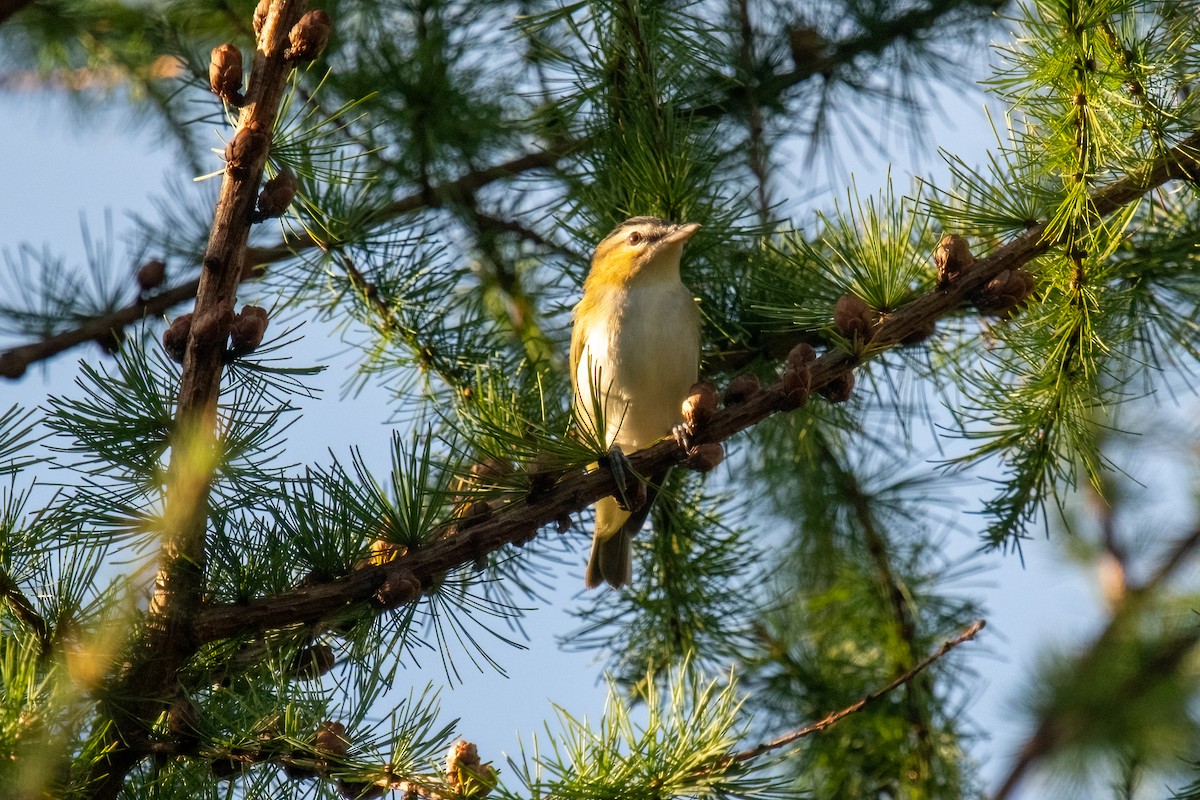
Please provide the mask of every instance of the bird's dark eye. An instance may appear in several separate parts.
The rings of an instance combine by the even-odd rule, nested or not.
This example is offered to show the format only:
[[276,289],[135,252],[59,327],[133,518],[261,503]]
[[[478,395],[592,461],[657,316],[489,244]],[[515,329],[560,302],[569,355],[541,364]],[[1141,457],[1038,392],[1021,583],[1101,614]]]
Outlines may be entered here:
[[634,245],[640,244],[643,240],[643,235],[640,231],[635,231],[629,234],[628,239],[629,244]]

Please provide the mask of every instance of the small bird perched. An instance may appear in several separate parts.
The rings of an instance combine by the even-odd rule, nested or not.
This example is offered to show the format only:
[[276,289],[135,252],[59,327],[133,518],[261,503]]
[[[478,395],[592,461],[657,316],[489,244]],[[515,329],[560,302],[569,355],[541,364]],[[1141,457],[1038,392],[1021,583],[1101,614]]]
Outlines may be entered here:
[[[698,374],[700,339],[700,313],[692,295],[680,280],[680,261],[684,243],[701,227],[697,224],[673,224],[656,217],[638,216],[621,223],[597,246],[580,303],[575,307],[570,359],[575,408],[580,419],[588,421],[614,447],[634,451],[668,435],[682,419],[681,406]],[[586,576],[586,587],[593,588],[605,581],[617,589],[631,581],[632,567],[630,541],[644,524],[653,496],[639,508],[625,511],[613,496],[602,499],[596,504],[596,524]],[[651,493],[662,481],[666,474],[651,476]],[[598,400],[601,419],[594,418]]]

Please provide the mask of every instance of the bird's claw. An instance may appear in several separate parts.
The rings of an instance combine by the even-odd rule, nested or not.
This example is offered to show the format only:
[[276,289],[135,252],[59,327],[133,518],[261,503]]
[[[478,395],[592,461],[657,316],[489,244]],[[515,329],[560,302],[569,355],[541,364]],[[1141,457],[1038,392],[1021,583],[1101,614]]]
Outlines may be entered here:
[[647,493],[645,485],[638,480],[631,464],[618,445],[613,445],[604,458],[604,462],[616,481],[617,490],[614,496],[620,509],[629,512],[636,511],[646,503]]
[[676,423],[672,428],[672,435],[678,446],[686,452],[690,452],[694,446],[693,438],[695,431],[693,427],[685,422]]

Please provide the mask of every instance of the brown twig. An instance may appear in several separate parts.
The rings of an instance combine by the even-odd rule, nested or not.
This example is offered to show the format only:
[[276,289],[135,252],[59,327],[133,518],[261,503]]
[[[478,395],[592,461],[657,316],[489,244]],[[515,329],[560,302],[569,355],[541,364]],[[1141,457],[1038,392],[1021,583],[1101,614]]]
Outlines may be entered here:
[[0,377],[13,379],[21,377],[30,365],[49,358],[77,345],[98,339],[148,317],[161,315],[169,308],[194,298],[199,284],[198,278],[157,293],[147,299],[138,301],[108,314],[88,319],[76,327],[27,344],[14,347],[0,353]]
[[26,625],[33,630],[45,647],[49,640],[49,630],[45,620],[11,577],[6,570],[0,569],[0,596],[9,603],[17,617]]
[[845,717],[862,710],[900,686],[910,681],[934,663],[965,642],[973,640],[986,625],[986,621],[981,619],[975,622],[952,639],[946,641],[935,651],[883,687],[875,690],[849,706],[830,714],[821,720],[803,727],[739,753],[732,757],[736,761],[747,761],[830,727]]
[[[368,601],[387,577],[400,575],[426,586],[437,576],[459,566],[473,563],[480,557],[507,544],[523,542],[543,527],[617,492],[616,482],[609,470],[579,471],[563,475],[551,488],[535,497],[513,502],[494,515],[453,537],[412,550],[388,565],[363,567],[330,583],[295,590],[242,605],[208,606],[197,616],[195,633],[203,642],[305,622],[314,622],[345,606]],[[1003,271],[1026,266],[1032,259],[1047,252],[1055,243],[1044,238],[1045,225],[1041,223],[975,263],[972,268],[946,288],[932,290],[887,316],[874,331],[869,352],[876,356],[899,344],[915,333],[927,332],[937,320],[969,302],[970,296]],[[1146,168],[1131,174],[1092,196],[1095,222],[1171,179],[1196,170],[1200,134],[1195,134]],[[789,406],[788,389],[782,380],[741,403],[718,412],[694,438],[696,444],[723,441]],[[651,474],[686,460],[686,454],[673,439],[666,439],[628,456],[636,474]],[[811,364],[811,386],[814,391],[836,380],[860,363],[860,358],[834,348]]]

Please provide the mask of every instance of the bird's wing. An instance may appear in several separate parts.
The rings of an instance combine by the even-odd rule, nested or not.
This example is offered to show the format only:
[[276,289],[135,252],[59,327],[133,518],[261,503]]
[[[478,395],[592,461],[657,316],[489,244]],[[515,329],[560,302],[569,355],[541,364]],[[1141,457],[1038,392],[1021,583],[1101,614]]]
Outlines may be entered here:
[[582,319],[577,307],[573,320],[570,351],[570,373],[572,384],[573,392],[576,396],[579,391],[577,372],[583,349],[587,336],[586,325]]

